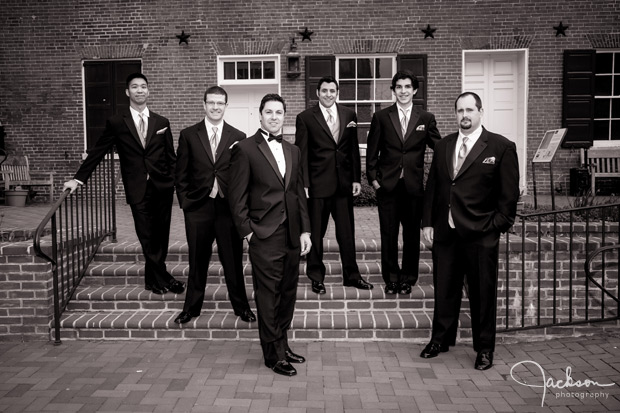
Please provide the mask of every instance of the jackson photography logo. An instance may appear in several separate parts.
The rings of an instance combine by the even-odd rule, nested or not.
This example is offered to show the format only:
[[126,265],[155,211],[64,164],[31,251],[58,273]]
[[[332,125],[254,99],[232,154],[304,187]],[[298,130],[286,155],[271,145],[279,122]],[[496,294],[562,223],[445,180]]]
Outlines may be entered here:
[[[555,391],[554,394],[557,399],[565,397],[574,397],[580,399],[593,398],[597,399],[601,398],[608,399],[609,393],[600,389],[617,385],[614,383],[600,383],[596,381],[588,379],[582,380],[575,380],[571,377],[572,369],[570,366],[566,367],[564,378],[557,380],[547,374],[541,365],[535,361],[527,360],[517,363],[513,365],[510,371],[510,375],[513,380],[519,384],[528,387],[543,389],[541,403],[541,407],[543,407],[548,392]],[[535,375],[527,380],[519,378],[518,373],[514,371],[520,366],[524,367],[531,364],[531,369],[525,369],[531,374]]]

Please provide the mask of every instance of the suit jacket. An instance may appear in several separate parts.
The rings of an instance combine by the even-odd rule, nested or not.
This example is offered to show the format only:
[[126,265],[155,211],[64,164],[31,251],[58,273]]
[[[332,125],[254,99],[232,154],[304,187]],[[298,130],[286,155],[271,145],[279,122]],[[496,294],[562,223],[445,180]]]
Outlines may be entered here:
[[422,196],[424,192],[423,182],[424,172],[424,154],[427,146],[432,149],[441,138],[437,128],[434,115],[417,107],[412,108],[406,135],[403,138],[401,128],[397,104],[395,104],[374,114],[372,120],[367,142],[367,177],[370,184],[376,179],[385,191],[392,191],[396,186],[401,174],[401,170],[404,170],[404,182],[408,193],[414,196]]
[[178,200],[181,208],[186,211],[191,211],[197,209],[207,201],[214,184],[215,179],[217,176],[219,187],[225,198],[228,193],[228,184],[231,153],[230,147],[236,142],[247,138],[244,133],[224,122],[222,127],[221,136],[215,156],[212,151],[204,119],[202,121],[181,131],[177,151],[177,157],[175,177],[175,182]]
[[129,108],[109,118],[103,133],[82,164],[74,178],[85,183],[100,161],[114,144],[117,149],[120,161],[121,173],[125,190],[127,203],[132,204],[140,202],[145,195],[148,176],[157,189],[161,191],[174,189],[174,174],[176,158],[169,120],[150,110],[145,148],[143,147]]
[[514,222],[519,194],[519,176],[518,161],[515,144],[506,138],[483,129],[481,136],[469,152],[457,176],[453,178],[454,154],[458,133],[449,135],[436,144],[425,196],[422,223],[423,227],[434,227],[434,238],[438,240],[447,239],[449,235],[448,212],[450,207],[456,230],[462,238],[473,238],[493,232],[504,232],[510,228]]
[[235,224],[239,233],[243,237],[253,232],[259,239],[268,238],[286,219],[288,224],[288,232],[292,246],[297,248],[300,244],[299,239],[302,232],[310,232],[310,224],[304,187],[299,148],[285,141],[281,141],[286,164],[286,170],[284,180],[279,171],[275,158],[260,130],[255,135],[244,140],[233,146],[229,184],[228,197]]
[[[341,105],[336,104],[340,128],[340,132],[337,143],[334,139],[318,104],[299,114],[296,119],[296,135],[295,144],[300,147],[304,178],[304,186],[309,188],[309,196],[319,198],[331,197],[335,194],[352,196],[352,182],[360,182],[361,172],[361,167],[357,129],[357,118],[354,111]],[[349,126],[352,122],[356,126]]]

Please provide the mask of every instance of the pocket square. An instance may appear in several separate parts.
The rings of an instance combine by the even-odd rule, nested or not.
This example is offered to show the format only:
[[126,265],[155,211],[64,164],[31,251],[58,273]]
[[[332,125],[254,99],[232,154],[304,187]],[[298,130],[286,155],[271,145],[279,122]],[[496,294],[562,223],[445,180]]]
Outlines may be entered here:
[[166,128],[161,129],[156,132],[156,134],[161,134],[165,133],[165,132],[168,128],[169,127],[164,127]]
[[425,130],[425,126],[426,125],[422,124],[416,127],[416,131],[423,131]]
[[235,141],[229,148],[230,151],[235,145],[239,143],[239,141]]
[[357,127],[357,123],[353,121],[349,122],[346,127],[348,128],[351,127]]
[[496,157],[488,157],[484,159],[482,163],[485,164],[495,164]]

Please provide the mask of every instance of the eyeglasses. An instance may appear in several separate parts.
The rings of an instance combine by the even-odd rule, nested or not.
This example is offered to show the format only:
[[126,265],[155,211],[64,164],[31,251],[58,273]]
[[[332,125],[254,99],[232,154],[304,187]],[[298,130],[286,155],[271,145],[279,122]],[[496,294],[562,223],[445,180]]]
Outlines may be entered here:
[[205,103],[210,106],[223,107],[227,105],[227,103],[225,102],[217,101],[219,102],[211,101],[206,101]]

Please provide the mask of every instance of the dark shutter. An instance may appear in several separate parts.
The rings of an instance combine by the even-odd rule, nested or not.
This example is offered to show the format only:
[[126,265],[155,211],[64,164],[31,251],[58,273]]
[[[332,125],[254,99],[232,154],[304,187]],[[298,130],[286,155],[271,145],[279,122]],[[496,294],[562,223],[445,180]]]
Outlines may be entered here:
[[409,70],[416,76],[419,82],[419,90],[413,100],[413,105],[420,107],[425,110],[427,106],[428,91],[427,86],[427,55],[397,55],[397,70]]
[[129,106],[129,100],[125,93],[126,85],[126,79],[129,74],[141,71],[141,61],[89,61],[84,63],[86,118],[87,149],[93,146],[105,128],[105,122],[112,115]]
[[316,104],[318,101],[316,94],[316,89],[318,81],[324,76],[335,76],[335,56],[307,56],[305,62],[305,79],[306,83],[305,87],[306,91],[306,109]]
[[562,143],[563,148],[588,148],[592,146],[593,134],[594,101],[595,87],[595,70],[596,54],[595,50],[564,50],[563,79],[562,120],[562,126],[567,128],[567,133]]

